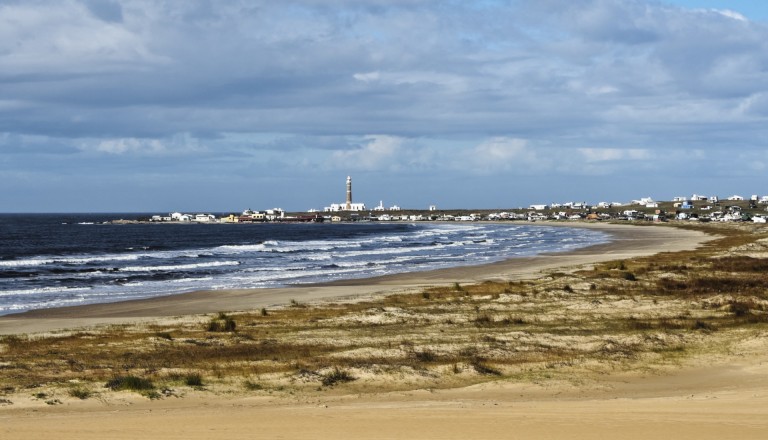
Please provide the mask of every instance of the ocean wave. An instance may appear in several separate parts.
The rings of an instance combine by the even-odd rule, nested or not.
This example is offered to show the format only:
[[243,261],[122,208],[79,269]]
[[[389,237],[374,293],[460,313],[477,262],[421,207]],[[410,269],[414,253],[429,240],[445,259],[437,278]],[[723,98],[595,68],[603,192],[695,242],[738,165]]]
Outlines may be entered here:
[[34,295],[43,295],[67,293],[88,291],[93,290],[92,287],[39,287],[41,288],[21,289],[0,291],[0,297]]
[[198,263],[174,265],[141,266],[132,266],[120,268],[118,272],[142,272],[165,271],[180,271],[227,266],[237,266],[241,263],[237,261],[213,261],[215,262]]
[[[605,241],[605,234],[562,228],[474,223],[440,224],[421,224],[409,225],[335,225],[304,230],[279,225],[272,228],[241,228],[202,229],[206,234],[215,233],[213,237],[181,249],[172,249],[184,245],[186,236],[157,236],[168,233],[166,228],[146,228],[153,236],[132,236],[119,246],[105,247],[106,252],[69,255],[38,255],[0,260],[0,312],[63,305],[60,299],[86,303],[113,301],[219,288],[250,288],[312,283],[485,263],[511,257],[569,249]],[[247,231],[248,235],[232,236],[233,231]]]

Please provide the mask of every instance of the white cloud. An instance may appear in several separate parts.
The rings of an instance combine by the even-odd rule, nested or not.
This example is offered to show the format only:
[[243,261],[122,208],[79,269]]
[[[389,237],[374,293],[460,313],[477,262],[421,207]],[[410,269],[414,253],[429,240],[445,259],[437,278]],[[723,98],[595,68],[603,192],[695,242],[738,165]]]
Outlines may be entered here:
[[494,137],[479,144],[465,153],[462,163],[456,164],[459,168],[463,168],[473,172],[484,173],[491,173],[515,169],[524,172],[529,171],[533,168],[543,168],[549,166],[549,161],[537,156],[536,152],[530,147],[528,140],[506,137]]
[[369,170],[380,171],[399,167],[396,160],[399,156],[403,139],[395,136],[375,135],[371,135],[364,138],[366,142],[357,149],[337,151],[333,152],[328,165],[330,168],[352,170]]
[[122,138],[88,139],[79,142],[78,147],[81,151],[86,152],[106,153],[112,155],[153,156],[169,156],[192,155],[208,152],[208,148],[201,144],[200,140],[187,133],[183,133],[169,138],[162,139],[140,138]]
[[48,3],[28,2],[0,5],[0,66],[4,72],[18,74],[38,72],[51,73],[96,72],[134,70],[144,63],[166,62],[166,58],[152,54],[143,38],[136,30],[128,28],[124,23],[103,21],[96,17],[83,5],[73,0]]
[[359,81],[364,82],[373,82],[379,80],[381,74],[377,71],[372,71],[374,72],[360,73],[354,73],[353,78]]
[[205,169],[223,176],[235,169],[288,176],[301,172],[307,179],[351,167],[388,172],[397,186],[400,176],[474,176],[479,180],[523,174],[542,177],[557,192],[567,177],[596,170],[660,182],[671,179],[669,170],[691,170],[690,163],[712,164],[712,157],[731,157],[732,150],[766,150],[768,137],[768,25],[747,21],[732,11],[692,10],[653,0],[541,0],[452,2],[449,8],[427,0],[166,1],[144,0],[0,0],[0,132],[13,135],[0,146],[0,160],[7,168],[42,169],[41,156],[66,156],[67,166],[50,166],[51,174],[60,168],[81,169],[131,161],[185,174]]
[[746,22],[750,21],[743,15],[742,14],[732,10],[724,9],[726,10],[713,9],[713,11],[718,13],[726,17],[731,18],[735,20]]
[[147,140],[132,138],[124,138],[122,139],[106,139],[98,142],[88,149],[92,149],[98,152],[121,155],[126,153],[155,154],[166,152],[166,149],[162,143],[157,140]]
[[655,159],[655,154],[651,151],[647,149],[640,149],[630,148],[626,149],[610,148],[580,148],[578,151],[584,160],[588,162],[624,161],[645,161]]

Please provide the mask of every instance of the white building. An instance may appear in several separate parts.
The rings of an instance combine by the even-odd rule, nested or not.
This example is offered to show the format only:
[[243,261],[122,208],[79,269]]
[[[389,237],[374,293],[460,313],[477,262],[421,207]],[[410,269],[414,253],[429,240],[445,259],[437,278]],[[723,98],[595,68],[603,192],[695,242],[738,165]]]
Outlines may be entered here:
[[265,214],[265,218],[269,221],[274,221],[280,218],[280,219],[284,218],[285,214],[284,210],[280,208],[272,208],[274,209],[270,209],[266,210]]
[[367,209],[364,203],[352,203],[352,180],[349,175],[346,180],[346,202],[339,204],[332,204],[329,206],[324,208],[324,212],[356,211],[366,211]]
[[342,204],[332,204],[329,206],[324,208],[324,212],[330,212],[353,211],[357,212],[360,211],[366,211],[367,209],[364,203],[353,203],[349,204],[349,210],[346,206],[346,203]]
[[171,214],[171,221],[188,222],[192,220],[192,217],[189,215],[177,212],[175,212]]
[[215,222],[218,220],[217,219],[214,215],[210,214],[196,214],[194,218],[192,221],[200,223],[210,223]]
[[633,199],[632,204],[639,205],[646,205],[657,203],[650,197],[645,197],[638,200],[634,200]]

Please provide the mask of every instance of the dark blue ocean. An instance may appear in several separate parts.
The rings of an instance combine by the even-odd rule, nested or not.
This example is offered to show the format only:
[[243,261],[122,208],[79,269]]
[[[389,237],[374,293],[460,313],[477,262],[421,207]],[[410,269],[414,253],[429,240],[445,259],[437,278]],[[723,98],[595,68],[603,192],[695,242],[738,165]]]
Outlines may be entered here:
[[281,224],[101,224],[119,218],[138,218],[136,214],[0,214],[0,315],[34,309],[116,301],[165,295],[204,289],[263,288],[375,276],[456,266],[483,264],[513,257],[578,248],[608,241],[608,236],[596,231],[572,228],[474,222],[425,223]]

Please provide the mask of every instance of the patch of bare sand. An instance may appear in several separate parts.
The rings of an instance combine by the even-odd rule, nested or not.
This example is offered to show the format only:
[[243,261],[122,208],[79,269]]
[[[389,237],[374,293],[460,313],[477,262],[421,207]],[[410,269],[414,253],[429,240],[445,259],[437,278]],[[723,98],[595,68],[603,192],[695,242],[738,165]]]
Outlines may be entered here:
[[636,374],[603,377],[594,387],[552,383],[542,384],[488,383],[462,389],[338,397],[325,399],[231,398],[224,396],[191,396],[154,402],[131,400],[109,406],[93,403],[71,407],[56,407],[46,411],[13,410],[0,412],[0,435],[5,439],[55,438],[64,440],[157,438],[173,439],[246,438],[319,439],[465,439],[469,438],[582,439],[609,438],[633,439],[664,438],[687,439],[763,439],[768,425],[768,365],[766,357],[757,355],[760,361],[734,365],[698,366],[666,375],[643,377]]

